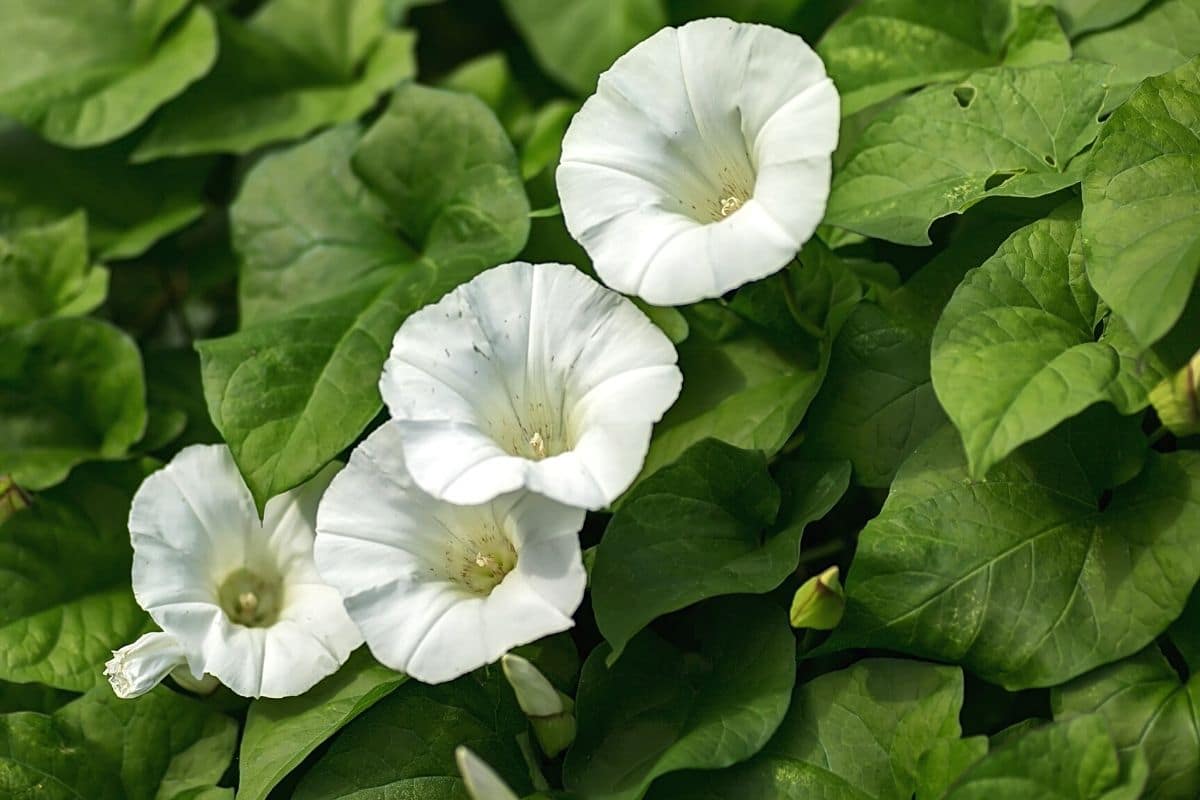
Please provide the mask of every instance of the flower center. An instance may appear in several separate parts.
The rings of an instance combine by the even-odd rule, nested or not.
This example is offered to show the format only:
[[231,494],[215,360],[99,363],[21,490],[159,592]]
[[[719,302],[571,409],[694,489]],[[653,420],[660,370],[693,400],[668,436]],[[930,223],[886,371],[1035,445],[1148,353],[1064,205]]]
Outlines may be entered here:
[[269,627],[277,621],[280,609],[280,590],[277,582],[268,580],[245,568],[239,568],[225,578],[218,591],[218,597],[221,608],[233,623],[249,627]]
[[493,521],[482,522],[472,535],[456,538],[456,546],[446,550],[447,577],[472,594],[483,596],[489,595],[492,591],[517,564],[517,552],[508,539]]
[[533,452],[535,458],[538,460],[545,458],[546,454],[545,442],[539,430],[535,431],[528,443]]
[[744,200],[736,195],[732,195],[721,199],[720,203],[719,214],[721,218],[726,217],[738,210],[742,205]]

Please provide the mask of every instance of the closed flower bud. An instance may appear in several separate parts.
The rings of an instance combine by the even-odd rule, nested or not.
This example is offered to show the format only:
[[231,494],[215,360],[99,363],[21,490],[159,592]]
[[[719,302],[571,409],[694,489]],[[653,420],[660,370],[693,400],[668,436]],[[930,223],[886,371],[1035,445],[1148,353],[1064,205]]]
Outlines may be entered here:
[[576,731],[576,723],[573,713],[574,702],[571,698],[555,689],[539,670],[527,660],[514,654],[506,654],[501,662],[504,673],[515,693],[520,707],[530,720],[539,744],[546,755],[553,758],[570,746],[574,739]]
[[1200,399],[1197,394],[1200,389],[1200,351],[1177,373],[1159,383],[1150,393],[1149,397],[1164,427],[1177,436],[1186,436],[1200,433]]
[[466,787],[467,793],[472,800],[518,800],[517,796],[491,767],[465,746],[459,746],[455,752],[456,761]]
[[790,619],[793,627],[821,630],[832,630],[840,621],[844,611],[845,603],[844,593],[838,578],[839,571],[836,565],[805,582],[795,593],[790,611]]

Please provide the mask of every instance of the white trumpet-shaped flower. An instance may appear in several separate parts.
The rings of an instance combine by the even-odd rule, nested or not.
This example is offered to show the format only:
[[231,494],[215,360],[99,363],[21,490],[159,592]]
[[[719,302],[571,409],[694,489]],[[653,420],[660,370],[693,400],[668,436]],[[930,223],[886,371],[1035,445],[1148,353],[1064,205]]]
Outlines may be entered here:
[[362,631],[373,655],[383,664],[427,683],[445,682],[498,659],[511,648],[572,627],[572,615],[583,598],[586,580],[577,534],[584,520],[584,512],[527,492],[511,493],[479,506],[458,506],[430,497],[410,480],[400,444],[403,430],[394,420],[382,426],[354,451],[346,468],[337,476],[324,497],[318,513],[315,558],[322,577],[341,591],[347,610]]
[[338,592],[319,578],[312,557],[317,502],[336,469],[331,467],[307,483],[268,502],[261,523],[250,494],[227,447],[198,445],[184,448],[166,467],[146,478],[133,499],[129,524],[134,551],[133,586],[136,599],[162,629],[117,652],[105,668],[116,693],[130,697],[148,690],[182,662],[196,680],[211,675],[238,694],[251,697],[282,697],[300,694],[337,669],[363,640],[344,608]]
[[800,37],[768,26],[736,23],[727,19],[701,19],[677,28],[664,28],[623,55],[599,79],[597,89],[574,118],[564,138],[557,182],[566,228],[591,256],[599,277],[611,287],[654,304],[677,305],[714,297],[785,267],[814,232],[824,214],[830,188],[832,154],[837,144],[841,101],[819,57]]
[[380,382],[381,393],[401,432],[400,442],[411,478],[429,494],[452,503],[473,505],[525,488],[569,505],[593,509],[607,506],[631,484],[643,465],[653,425],[677,398],[682,381],[673,344],[631,301],[603,287],[571,266],[556,264],[511,263],[488,270],[407,319],[397,333]]

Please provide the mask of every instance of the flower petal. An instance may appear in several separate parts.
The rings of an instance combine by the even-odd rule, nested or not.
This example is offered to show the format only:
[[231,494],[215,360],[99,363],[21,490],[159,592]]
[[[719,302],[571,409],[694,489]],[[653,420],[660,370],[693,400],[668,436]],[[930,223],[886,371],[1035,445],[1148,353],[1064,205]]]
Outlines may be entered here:
[[123,699],[131,699],[149,692],[178,667],[186,663],[184,648],[170,635],[162,632],[152,632],[143,635],[133,643],[113,652],[113,658],[106,662],[104,672],[117,696]]
[[[483,506],[458,506],[433,498],[417,486],[404,465],[401,443],[408,427],[394,421],[380,427],[354,451],[346,468],[334,480],[319,508],[315,556],[320,575],[342,593],[346,609],[362,631],[373,654],[381,663],[427,682],[444,682],[499,658],[511,648],[572,626],[571,615],[581,600],[586,582],[577,536],[585,513],[529,493],[504,495]],[[516,565],[489,593],[481,594],[455,577],[462,556],[486,550],[477,533],[489,524],[503,532],[516,553]]]
[[[644,442],[610,463],[598,465],[573,457],[571,451],[590,429],[610,419],[648,429],[677,398],[682,381],[672,343],[632,303],[567,265],[511,263],[489,270],[409,318],[398,331],[380,383],[381,392],[402,432],[399,442],[412,478],[424,491],[454,504],[479,504],[521,488],[530,488],[562,503],[597,509],[610,503],[637,476],[648,445]],[[593,447],[592,459],[612,451]]]
[[[180,647],[194,676],[212,675],[239,695],[279,697],[300,694],[334,671],[363,640],[333,588],[322,583],[311,558],[317,500],[337,469],[335,464],[304,485],[267,502],[265,524],[258,519],[251,496],[225,446],[194,446],[183,449],[168,465],[146,479],[135,495],[129,519],[134,549],[133,586],[138,602]],[[233,573],[247,570],[277,588],[280,618],[266,627],[248,627],[233,622],[221,605],[220,586]]]
[[839,99],[819,57],[801,38],[768,26],[736,23],[726,19],[704,19],[658,32],[623,55],[599,80],[596,93],[586,101],[568,129],[556,178],[567,228],[591,256],[598,274],[608,285],[656,304],[682,304],[716,296],[782,268],[811,236],[822,218],[830,187],[830,165],[840,122]]

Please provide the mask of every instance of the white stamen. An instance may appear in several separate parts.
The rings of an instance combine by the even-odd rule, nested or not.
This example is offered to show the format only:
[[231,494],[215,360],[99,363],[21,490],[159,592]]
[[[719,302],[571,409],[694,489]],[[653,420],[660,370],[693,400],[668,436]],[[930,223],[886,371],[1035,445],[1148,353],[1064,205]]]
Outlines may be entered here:
[[738,196],[732,195],[721,199],[719,212],[721,217],[726,217],[739,209],[742,205],[744,201]]
[[545,458],[546,453],[544,440],[540,432],[535,432],[528,442],[531,447],[538,458]]

